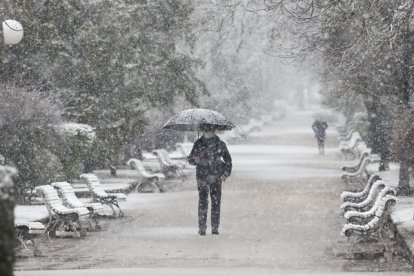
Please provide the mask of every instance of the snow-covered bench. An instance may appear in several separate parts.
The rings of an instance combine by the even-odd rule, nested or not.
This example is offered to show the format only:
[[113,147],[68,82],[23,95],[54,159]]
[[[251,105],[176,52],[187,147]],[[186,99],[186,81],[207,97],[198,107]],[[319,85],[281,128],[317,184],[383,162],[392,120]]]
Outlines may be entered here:
[[385,188],[386,184],[383,180],[376,180],[372,186],[371,187],[369,192],[367,196],[363,201],[359,202],[344,202],[341,206],[340,208],[342,209],[344,213],[351,210],[365,211],[369,209],[371,206],[370,204],[374,201],[377,195]]
[[338,137],[339,141],[339,142],[346,141],[350,140],[351,137],[353,132],[355,132],[356,131],[352,128],[348,129],[349,128],[337,128],[339,135]]
[[377,210],[381,205],[382,200],[383,201],[387,199],[386,198],[391,196],[395,197],[396,193],[396,191],[394,188],[386,186],[378,195],[375,201],[375,202],[369,210],[361,212],[360,211],[352,210],[345,212],[344,217],[348,222],[362,224],[368,219],[371,219],[375,214]]
[[[64,205],[70,208],[87,208],[90,214],[90,218],[95,224],[93,227],[96,230],[100,230],[101,228],[98,223],[97,219],[104,210],[104,206],[100,203],[85,203],[81,202],[75,194],[75,192],[71,184],[67,182],[55,182],[51,184],[57,191],[59,195],[63,201]],[[91,226],[92,227],[92,223]]]
[[346,191],[342,192],[340,197],[343,202],[360,202],[364,200],[368,195],[370,191],[372,186],[376,181],[381,179],[381,177],[377,174],[372,174],[368,180],[367,183],[362,191],[352,192],[354,191]]
[[340,142],[339,148],[342,153],[347,154],[351,154],[355,156],[357,156],[356,152],[355,154],[355,149],[358,145],[358,144],[362,142],[363,144],[363,141],[359,133],[360,132],[354,131],[356,132],[353,132],[349,140],[347,140]]
[[23,230],[21,231],[25,233],[24,234],[32,235],[36,235],[43,234],[45,229],[46,229],[44,225],[43,224],[39,222],[25,221],[20,220],[16,220],[15,222],[15,226],[16,230]]
[[[341,195],[341,199],[346,202],[341,207],[344,212],[344,218],[348,221],[343,227],[341,233],[349,239],[353,236],[357,236],[357,239],[353,242],[355,246],[358,242],[367,241],[373,241],[382,242],[385,247],[384,251],[388,248],[382,237],[386,230],[392,227],[384,227],[389,222],[390,208],[397,201],[396,194],[396,189],[387,185],[385,181],[377,174],[372,174],[365,188],[360,192],[343,192]],[[396,235],[393,231],[392,235]]]
[[177,165],[181,168],[179,169],[184,169],[188,164],[188,163],[183,161],[173,160],[171,159],[170,155],[167,150],[163,149],[160,149],[159,152],[163,155],[166,162],[170,164]]
[[370,155],[370,150],[367,150],[362,152],[358,161],[357,164],[349,166],[343,166],[341,169],[346,172],[353,173],[357,171],[361,165],[364,159]]
[[103,189],[97,176],[93,174],[81,174],[80,178],[85,180],[89,190],[91,192],[94,202],[96,202],[107,205],[112,209],[114,217],[116,213],[114,206],[119,210],[118,216],[122,216],[124,215],[119,205],[119,200],[126,200],[126,195],[122,193],[108,193]]
[[161,172],[167,177],[173,177],[171,178],[178,177],[182,177],[183,175],[182,168],[183,170],[183,165],[178,163],[170,163],[167,161],[163,152],[165,150],[161,149],[157,149],[152,152],[156,155],[159,162],[161,168]]
[[89,216],[89,211],[85,208],[69,208],[63,205],[63,201],[59,196],[57,192],[52,186],[48,185],[36,186],[36,192],[43,198],[47,208],[49,215],[49,221],[46,227],[45,232],[50,236],[55,236],[58,229],[63,226],[66,231],[73,231],[73,237],[77,238],[86,233],[86,232],[81,223],[80,219],[83,217]]
[[[371,219],[366,222],[362,224],[352,223],[348,223],[343,226],[342,230],[342,234],[348,238],[354,234],[366,238],[374,238],[378,241],[383,241],[382,233],[385,224],[389,223],[389,216],[391,211],[391,207],[396,203],[397,199],[394,195],[385,195],[380,201],[374,215]],[[365,216],[365,214],[361,214],[360,216]]]
[[44,235],[46,227],[40,222],[24,221],[16,219],[15,222],[15,226],[16,236],[17,242],[15,250],[19,251],[20,250],[28,249],[33,250],[33,254],[36,256],[41,255],[41,252],[36,248],[35,239],[33,239],[37,236]]
[[148,185],[149,187],[151,192],[162,192],[162,190],[159,184],[159,180],[163,180],[166,178],[164,174],[160,173],[149,173],[142,164],[140,160],[132,158],[133,159],[131,159],[127,161],[127,165],[136,170],[139,174],[139,175],[145,180],[137,186],[137,190],[140,192],[144,192],[148,190]]
[[357,165],[355,166],[347,167],[343,167],[344,173],[340,176],[344,180],[354,180],[352,181],[359,180],[363,182],[364,182],[364,177],[369,178],[369,173],[367,170],[367,166],[372,163],[376,163],[380,162],[380,157],[377,155],[373,155],[369,154],[369,151],[365,151],[362,155]]

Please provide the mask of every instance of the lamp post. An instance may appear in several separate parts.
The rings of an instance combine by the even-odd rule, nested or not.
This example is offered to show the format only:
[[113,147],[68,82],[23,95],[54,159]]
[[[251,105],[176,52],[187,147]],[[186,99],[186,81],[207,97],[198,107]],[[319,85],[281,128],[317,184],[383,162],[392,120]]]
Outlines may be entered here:
[[17,44],[22,40],[24,31],[23,30],[23,26],[18,21],[11,19],[9,19],[2,22],[3,42],[5,46],[2,47],[2,52],[1,57],[2,55],[3,75],[3,80],[6,85],[8,82],[8,67],[6,55],[6,47],[9,46]]
[[23,36],[23,26],[19,22],[15,20],[10,19],[3,22],[2,21],[3,38],[4,44],[9,45],[13,45],[17,44],[22,40]]
[[[14,253],[15,239],[16,241],[15,233],[14,218],[15,196],[15,187],[12,180],[12,176],[0,160],[0,216],[2,219],[2,223],[0,223],[0,269],[1,275],[8,276],[13,276],[14,259],[15,261]],[[14,20],[5,20],[2,24],[2,32],[3,42],[1,54],[1,60],[3,67],[3,73],[4,81],[7,82],[7,66],[5,48],[11,45],[19,43],[23,37],[23,28],[21,24]]]

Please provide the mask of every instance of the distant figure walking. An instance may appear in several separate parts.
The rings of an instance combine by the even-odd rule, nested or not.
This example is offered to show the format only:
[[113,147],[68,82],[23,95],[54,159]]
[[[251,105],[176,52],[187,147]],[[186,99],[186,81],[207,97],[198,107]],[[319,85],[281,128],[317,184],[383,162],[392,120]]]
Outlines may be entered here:
[[200,127],[204,134],[195,142],[192,150],[188,158],[190,164],[196,165],[196,174],[199,196],[198,214],[199,230],[199,235],[206,235],[208,208],[208,197],[211,196],[211,218],[212,234],[216,235],[220,234],[218,230],[220,222],[221,188],[222,183],[226,178],[230,176],[232,168],[232,160],[226,145],[215,133],[215,130],[212,126],[204,125]]
[[319,153],[320,155],[324,155],[324,146],[326,134],[326,130],[328,126],[328,124],[324,121],[315,120],[312,125],[312,128],[314,132],[318,143]]

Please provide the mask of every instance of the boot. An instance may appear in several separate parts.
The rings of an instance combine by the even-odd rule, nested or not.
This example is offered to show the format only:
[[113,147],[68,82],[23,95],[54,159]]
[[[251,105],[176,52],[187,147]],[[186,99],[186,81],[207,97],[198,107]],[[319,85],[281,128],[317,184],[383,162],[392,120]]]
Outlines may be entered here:
[[198,233],[198,234],[202,236],[206,235],[206,229],[204,228],[199,228]]

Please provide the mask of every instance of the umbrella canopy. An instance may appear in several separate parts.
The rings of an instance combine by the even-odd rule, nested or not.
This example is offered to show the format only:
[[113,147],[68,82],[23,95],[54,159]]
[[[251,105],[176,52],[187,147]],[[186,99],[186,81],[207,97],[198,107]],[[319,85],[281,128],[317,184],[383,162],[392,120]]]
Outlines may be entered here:
[[315,120],[322,121],[330,123],[334,123],[338,121],[338,115],[333,112],[332,112],[328,110],[324,110],[324,111],[317,112],[312,115],[312,116]]
[[163,126],[163,129],[171,129],[181,131],[195,131],[200,130],[200,125],[206,125],[217,130],[230,130],[235,126],[219,112],[207,109],[188,109],[183,111],[182,111],[170,118],[168,122]]

